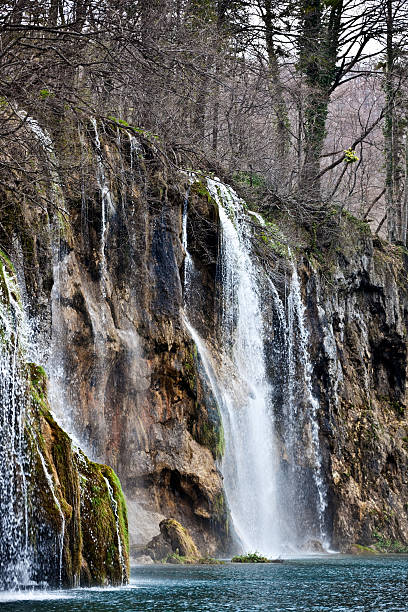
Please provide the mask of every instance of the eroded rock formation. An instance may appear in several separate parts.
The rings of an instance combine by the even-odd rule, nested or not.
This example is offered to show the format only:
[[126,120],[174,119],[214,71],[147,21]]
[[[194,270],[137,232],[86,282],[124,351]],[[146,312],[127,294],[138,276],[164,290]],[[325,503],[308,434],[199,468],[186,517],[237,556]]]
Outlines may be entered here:
[[[231,529],[218,462],[224,447],[220,414],[198,353],[184,322],[182,220],[185,197],[189,191],[188,246],[198,273],[190,318],[211,348],[215,362],[219,353],[217,271],[219,229],[217,208],[202,180],[193,182],[173,165],[149,137],[113,122],[97,123],[99,145],[92,123],[82,135],[82,154],[75,134],[72,168],[59,167],[59,211],[52,204],[38,216],[30,203],[16,202],[12,194],[3,192],[1,242],[16,263],[31,317],[44,344],[49,345],[47,366],[53,411],[81,439],[92,458],[111,465],[119,475],[128,501],[130,540],[136,555],[159,530],[159,522],[171,515],[190,530],[203,556],[229,548]],[[362,227],[353,227],[354,239],[345,238],[336,252],[315,257],[299,229],[285,228],[297,262],[307,330],[310,338],[311,385],[318,402],[319,436],[327,498],[326,521],[333,546],[345,550],[355,543],[366,545],[385,537],[406,544],[408,540],[406,469],[407,465],[406,376],[407,356],[406,315],[408,308],[405,252],[371,238]],[[274,275],[276,290],[284,307],[292,262],[285,244],[272,240],[254,220],[254,258]],[[281,353],[276,340],[285,332],[276,328],[272,295],[266,293],[262,308],[269,334],[266,342],[277,417],[285,401]],[[300,465],[296,478],[311,480],[311,461],[307,451],[311,436],[306,424],[298,444],[306,450],[294,453]],[[282,463],[286,470],[291,460],[283,441],[285,432],[280,431]],[[47,169],[49,162],[46,152],[37,161]],[[343,229],[347,237],[347,224],[355,222],[346,218]],[[56,146],[55,156],[64,159]],[[301,501],[307,509],[308,495]]]
[[41,584],[51,586],[124,585],[129,578],[129,553],[126,505],[118,478],[110,467],[91,462],[58,425],[50,413],[47,395],[47,382],[44,369],[28,361],[29,347],[22,305],[14,270],[9,260],[0,252],[0,430],[1,434],[0,467],[1,512],[0,525],[1,558],[0,563],[0,585],[1,589],[35,586]]

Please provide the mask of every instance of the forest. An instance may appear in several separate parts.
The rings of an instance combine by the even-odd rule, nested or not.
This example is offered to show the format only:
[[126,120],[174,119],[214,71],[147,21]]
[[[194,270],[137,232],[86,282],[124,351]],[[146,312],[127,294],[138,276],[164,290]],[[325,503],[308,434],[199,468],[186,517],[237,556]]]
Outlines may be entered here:
[[[257,187],[265,210],[276,205],[306,224],[327,227],[328,241],[337,228],[336,216],[346,210],[394,243],[406,244],[408,194],[406,186],[408,152],[407,143],[407,7],[404,0],[305,0],[300,1],[174,0],[126,1],[58,0],[43,2],[21,0],[3,3],[1,11],[1,145],[6,154],[1,161],[3,188],[8,189],[7,174],[30,160],[20,106],[47,125],[56,126],[62,121],[81,124],[91,116],[129,125],[160,140],[172,165],[214,170],[235,181]],[[27,171],[27,198],[33,181],[45,181]],[[69,173],[70,158],[67,150],[65,170]]]

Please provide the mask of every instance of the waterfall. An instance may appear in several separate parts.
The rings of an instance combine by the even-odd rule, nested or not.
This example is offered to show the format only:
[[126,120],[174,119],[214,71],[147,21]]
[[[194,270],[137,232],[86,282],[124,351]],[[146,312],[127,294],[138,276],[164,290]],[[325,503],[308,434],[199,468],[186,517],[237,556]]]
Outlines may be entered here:
[[222,288],[221,336],[227,352],[223,362],[230,361],[223,376],[225,389],[222,413],[226,445],[225,454],[222,465],[226,493],[233,521],[238,534],[247,550],[262,550],[270,554],[276,554],[281,548],[276,476],[278,469],[279,456],[275,438],[274,420],[270,405],[271,389],[267,378],[264,350],[264,332],[257,273],[251,256],[250,239],[242,202],[233,190],[209,178],[207,184],[210,193],[218,205],[221,229],[218,267]]
[[60,516],[61,522],[61,527],[59,537],[59,582],[60,588],[62,585],[62,578],[63,556],[64,547],[65,527],[65,517],[61,507],[61,505],[56,494],[55,488],[52,476],[49,472],[43,455],[37,443],[35,443],[36,450],[40,460],[42,468],[54,502],[56,508]]
[[[315,496],[318,531],[316,535],[324,545],[328,546],[325,525],[325,514],[327,506],[327,494],[323,476],[319,437],[319,427],[317,419],[319,404],[313,392],[312,383],[312,366],[308,349],[310,340],[305,318],[306,310],[302,300],[300,284],[296,265],[292,260],[292,273],[288,298],[288,327],[287,331],[288,345],[288,386],[287,421],[288,425],[286,441],[292,460],[292,467],[298,463],[294,451],[310,453],[308,459],[312,467],[312,473],[317,495]],[[298,449],[299,442],[303,440],[301,426],[306,426],[308,435],[308,445]],[[302,414],[298,413],[302,408]]]
[[130,170],[132,174],[135,166],[135,160],[139,158],[138,157],[142,155],[142,148],[139,142],[135,136],[129,132],[127,132],[129,140],[130,150]]
[[101,244],[100,248],[101,256],[101,274],[102,292],[105,296],[106,289],[105,285],[106,279],[106,257],[105,252],[107,228],[107,216],[114,211],[114,207],[112,197],[106,177],[103,158],[102,147],[97,126],[97,122],[95,118],[91,118],[92,123],[95,135],[95,141],[97,156],[97,178],[98,184],[101,194]]
[[22,323],[22,310],[18,298],[18,290],[13,279],[7,272],[5,265],[0,261],[0,436],[1,441],[0,450],[0,589],[15,588],[20,584],[26,584],[29,580],[32,561],[28,535],[27,457],[24,436],[24,427],[27,391],[25,378],[21,375],[22,367],[20,359],[24,337]]
[[189,293],[191,289],[191,284],[194,268],[194,264],[190,254],[188,250],[187,227],[188,212],[189,190],[187,190],[184,201],[182,223],[182,244],[185,252],[184,267],[184,285],[183,290],[184,306],[186,307],[188,303]]
[[124,584],[126,568],[125,563],[123,552],[122,543],[120,532],[120,525],[119,520],[118,505],[116,500],[114,496],[112,488],[107,478],[103,476],[108,492],[112,509],[114,514],[115,520],[118,550],[119,561],[121,570],[121,585]]
[[[308,545],[308,541],[316,539],[327,546],[325,520],[327,497],[323,476],[317,415],[320,406],[313,393],[312,368],[309,352],[309,335],[296,265],[292,262],[287,300],[282,300],[274,283],[257,264],[252,251],[250,214],[262,227],[266,224],[260,214],[245,210],[244,203],[233,190],[216,179],[207,179],[208,190],[218,207],[220,230],[217,272],[220,288],[220,308],[219,325],[220,353],[215,360],[212,352],[186,316],[191,307],[190,284],[196,273],[187,240],[188,194],[184,203],[182,237],[185,252],[184,287],[185,324],[196,345],[204,372],[221,412],[226,446],[220,466],[224,479],[224,487],[232,520],[243,550],[258,550],[271,555],[296,551]],[[273,320],[269,329],[263,316],[261,299],[268,300],[273,312]],[[274,374],[272,382],[269,366],[272,359]]]

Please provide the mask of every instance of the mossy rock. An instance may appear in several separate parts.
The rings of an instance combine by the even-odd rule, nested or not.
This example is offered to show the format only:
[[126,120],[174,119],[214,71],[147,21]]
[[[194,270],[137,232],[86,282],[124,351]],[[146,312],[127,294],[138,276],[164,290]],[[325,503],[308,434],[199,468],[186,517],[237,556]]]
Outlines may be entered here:
[[166,519],[160,523],[160,530],[165,539],[170,542],[174,551],[178,550],[178,554],[184,557],[192,559],[197,559],[201,556],[193,539],[187,530],[176,520],[169,518],[171,519]]
[[349,552],[350,554],[362,556],[367,555],[376,555],[380,553],[373,547],[369,546],[365,546],[358,544],[354,544],[350,547]]
[[89,461],[83,453],[79,451],[74,458],[80,476],[81,490],[81,525],[83,541],[83,557],[89,572],[88,580],[90,584],[122,584],[127,582],[129,575],[129,551],[127,513],[123,493],[117,476],[110,467]]
[[[78,449],[73,449],[71,439],[55,422],[48,408],[44,391],[44,380],[40,370],[30,363],[29,368],[33,375],[31,379],[32,417],[26,429],[32,452],[35,481],[39,484],[37,498],[39,505],[39,514],[56,534],[61,533],[61,511],[65,521],[62,582],[69,587],[79,583],[83,586],[118,585],[126,583],[129,577],[129,552],[127,514],[125,501],[119,480],[111,467],[92,462]],[[46,468],[54,484],[54,491],[58,504],[51,493],[49,482],[44,474]],[[43,460],[38,459],[41,453]]]
[[154,561],[162,563],[175,563],[180,564],[193,563],[197,563],[201,556],[197,547],[193,539],[187,530],[179,522],[171,518],[161,521],[159,526],[160,530],[160,534],[154,537],[142,552],[142,554],[150,556]]
[[93,463],[80,450],[74,449],[70,438],[55,421],[49,409],[47,394],[47,377],[43,368],[26,360],[22,328],[23,310],[14,268],[5,254],[0,251],[0,331],[5,353],[11,355],[18,380],[19,396],[18,400],[24,425],[24,477],[21,484],[21,492],[27,500],[28,535],[33,558],[32,580],[46,580],[50,585],[71,586],[81,584],[85,585],[122,584],[127,582],[129,575],[129,550],[126,506],[119,480],[110,467]]

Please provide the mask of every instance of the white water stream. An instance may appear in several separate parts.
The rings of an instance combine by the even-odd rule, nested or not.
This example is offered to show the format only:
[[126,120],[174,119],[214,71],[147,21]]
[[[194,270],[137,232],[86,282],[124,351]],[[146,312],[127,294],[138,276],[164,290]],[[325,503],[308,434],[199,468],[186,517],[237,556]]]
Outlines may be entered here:
[[[299,405],[295,397],[295,387],[299,384],[303,386],[303,392],[307,414],[302,416],[308,422],[309,443],[305,449],[306,454],[309,450],[309,461],[313,467],[312,471],[317,493],[316,507],[319,531],[318,535],[323,545],[328,547],[327,537],[325,527],[325,514],[327,506],[327,496],[322,469],[322,462],[319,438],[319,428],[317,418],[319,404],[313,392],[312,383],[312,374],[313,370],[308,349],[310,339],[308,330],[306,326],[306,309],[302,301],[301,290],[296,264],[292,262],[292,275],[288,300],[288,332],[287,336],[289,348],[289,404],[290,424],[289,435],[299,436],[299,431],[297,427],[298,411]],[[300,442],[293,438],[288,445],[293,448]]]
[[[317,414],[319,406],[312,389],[312,368],[308,351],[309,337],[297,270],[294,263],[286,309],[271,278],[266,278],[281,338],[284,366],[280,383],[284,389],[283,423],[279,425],[291,471],[296,470],[305,430],[311,439],[302,451],[307,457],[316,491],[311,512],[318,527],[309,526],[302,531],[302,518],[297,507],[298,499],[306,498],[307,483],[302,484],[282,468],[276,418],[280,407],[273,404],[274,390],[267,374],[266,333],[262,312],[265,276],[261,277],[251,250],[251,231],[242,201],[233,190],[216,179],[207,179],[208,190],[217,204],[220,223],[220,239],[218,261],[218,275],[221,287],[220,335],[222,346],[216,364],[205,342],[186,318],[186,325],[197,347],[205,373],[221,412],[226,445],[221,467],[225,490],[233,524],[244,551],[258,551],[271,555],[297,551],[307,539],[317,539],[326,544],[324,524],[327,502],[322,470]],[[194,268],[187,242],[187,197],[183,213],[183,244],[186,254],[184,300],[187,313],[190,300],[189,287]],[[265,224],[261,216],[248,210],[261,226]]]
[[28,529],[27,462],[24,435],[24,425],[26,406],[26,387],[25,380],[20,374],[20,356],[25,340],[22,309],[17,297],[19,291],[4,266],[1,270],[3,278],[3,285],[7,294],[0,297],[0,470],[0,567],[0,588],[13,588],[20,584],[28,582],[30,577],[31,553],[29,546]]
[[113,493],[113,490],[107,478],[103,476],[108,492],[112,509],[114,514],[115,520],[117,540],[118,552],[120,566],[121,572],[121,585],[125,584],[124,583],[126,571],[126,566],[123,553],[122,542],[120,531],[119,515],[118,510],[118,505]]
[[98,130],[97,122],[95,118],[91,118],[92,123],[95,135],[95,140],[97,156],[97,178],[98,184],[101,194],[101,244],[100,248],[101,254],[101,279],[102,293],[105,298],[106,289],[105,285],[106,281],[106,257],[105,250],[106,246],[107,224],[108,217],[114,210],[114,206],[108,182],[106,178],[103,156],[101,143]]

